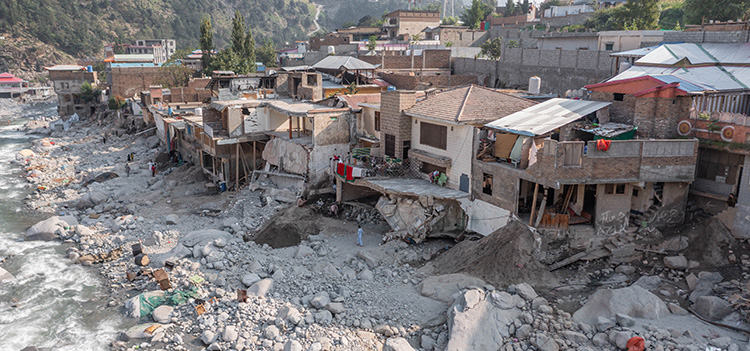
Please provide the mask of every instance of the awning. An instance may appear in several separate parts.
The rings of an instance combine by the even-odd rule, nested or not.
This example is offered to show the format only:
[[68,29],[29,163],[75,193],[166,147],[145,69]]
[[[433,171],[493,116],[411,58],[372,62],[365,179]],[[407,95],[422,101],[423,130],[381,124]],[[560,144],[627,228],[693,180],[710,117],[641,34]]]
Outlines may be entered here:
[[499,119],[491,123],[485,124],[485,127],[520,135],[529,136],[537,136],[545,134],[575,121],[587,115],[607,107],[612,103],[595,101],[577,100],[555,98],[533,106]]

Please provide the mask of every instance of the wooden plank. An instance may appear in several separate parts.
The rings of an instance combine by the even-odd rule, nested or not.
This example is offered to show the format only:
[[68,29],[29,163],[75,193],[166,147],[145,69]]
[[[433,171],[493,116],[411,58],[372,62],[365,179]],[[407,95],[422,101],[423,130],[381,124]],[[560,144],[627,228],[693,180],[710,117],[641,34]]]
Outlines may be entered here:
[[538,193],[539,183],[536,183],[535,186],[532,204],[532,209],[531,216],[529,220],[529,225],[530,227],[533,223],[533,220],[535,215],[536,209],[536,204]]

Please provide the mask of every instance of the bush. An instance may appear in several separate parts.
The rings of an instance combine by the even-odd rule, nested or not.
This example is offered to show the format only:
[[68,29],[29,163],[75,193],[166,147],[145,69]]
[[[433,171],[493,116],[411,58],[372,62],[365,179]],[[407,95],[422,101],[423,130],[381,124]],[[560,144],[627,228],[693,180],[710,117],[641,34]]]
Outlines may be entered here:
[[109,99],[108,106],[110,110],[120,110],[124,108],[127,104],[126,100],[123,97],[119,96],[114,96]]

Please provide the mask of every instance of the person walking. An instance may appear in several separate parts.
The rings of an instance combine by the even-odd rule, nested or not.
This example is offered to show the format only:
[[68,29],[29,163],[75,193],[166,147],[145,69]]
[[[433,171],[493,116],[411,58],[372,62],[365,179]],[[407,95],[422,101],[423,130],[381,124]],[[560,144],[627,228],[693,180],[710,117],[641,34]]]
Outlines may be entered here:
[[357,240],[358,246],[362,247],[364,246],[362,242],[363,229],[362,229],[361,225],[358,225],[358,229],[357,234],[358,239]]
[[156,172],[155,163],[151,160],[150,159],[148,165],[152,175],[152,177],[155,177],[155,170]]
[[131,170],[131,169],[128,163],[126,163],[125,168],[126,175],[128,178]]

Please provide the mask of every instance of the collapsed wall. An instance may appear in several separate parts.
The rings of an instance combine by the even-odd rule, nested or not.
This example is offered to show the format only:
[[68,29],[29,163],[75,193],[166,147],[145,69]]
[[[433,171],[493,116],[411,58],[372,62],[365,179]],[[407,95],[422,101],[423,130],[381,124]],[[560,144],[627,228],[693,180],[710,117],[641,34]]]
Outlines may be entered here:
[[462,231],[465,226],[463,212],[456,201],[434,199],[432,196],[421,196],[417,198],[402,197],[396,196],[390,197],[382,196],[375,206],[392,230],[387,239],[399,238],[404,239],[409,238],[418,243],[423,241],[429,237],[450,235],[449,232]]

